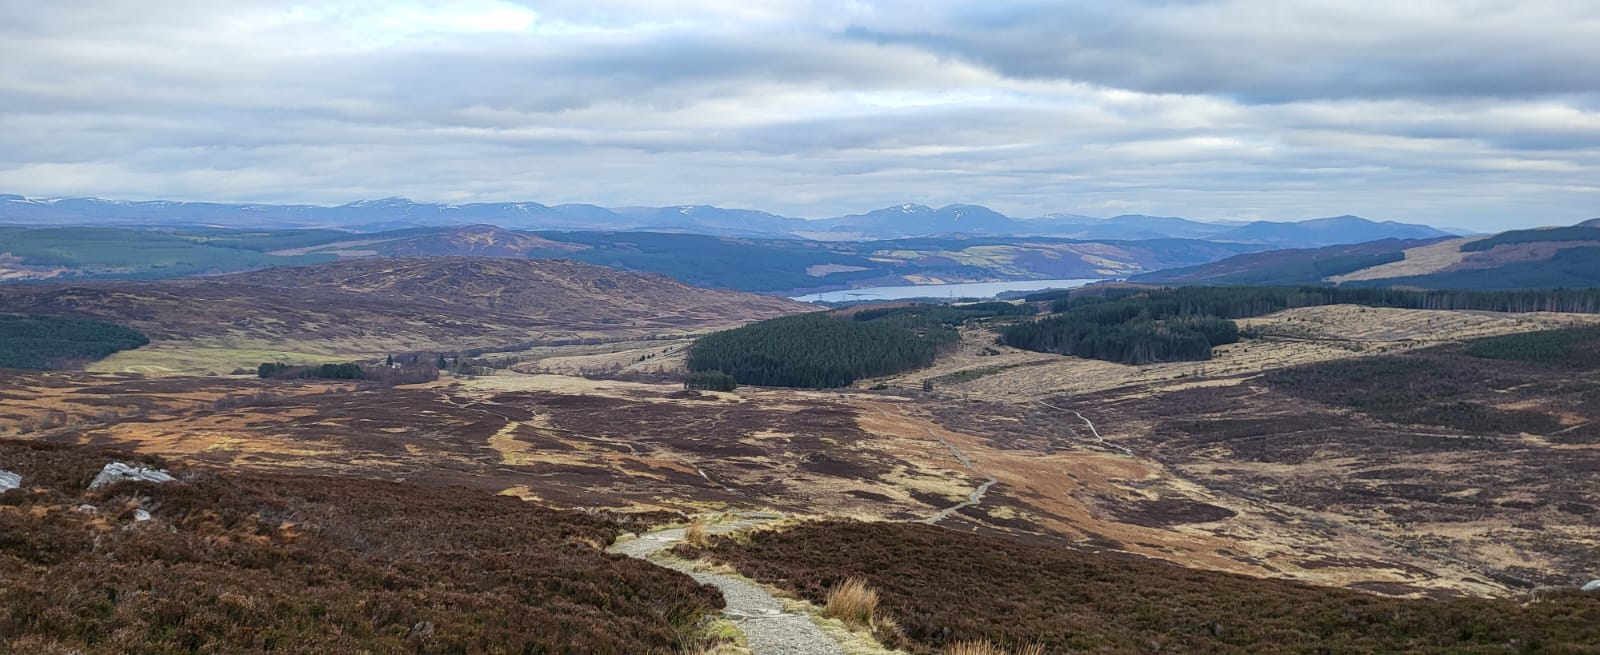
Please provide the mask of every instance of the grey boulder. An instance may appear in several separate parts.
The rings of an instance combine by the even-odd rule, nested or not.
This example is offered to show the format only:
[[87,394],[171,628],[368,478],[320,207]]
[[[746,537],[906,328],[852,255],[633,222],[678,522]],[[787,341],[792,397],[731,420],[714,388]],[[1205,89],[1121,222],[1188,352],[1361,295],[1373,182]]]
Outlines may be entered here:
[[171,475],[162,470],[132,466],[117,462],[107,464],[88,486],[91,490],[126,481],[136,481],[162,483],[176,480]]

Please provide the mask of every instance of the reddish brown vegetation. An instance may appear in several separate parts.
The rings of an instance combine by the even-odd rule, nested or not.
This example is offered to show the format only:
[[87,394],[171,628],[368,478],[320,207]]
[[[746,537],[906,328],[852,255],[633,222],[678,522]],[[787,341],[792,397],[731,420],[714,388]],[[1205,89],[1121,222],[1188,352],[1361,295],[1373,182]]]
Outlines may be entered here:
[[880,592],[881,610],[900,625],[910,651],[928,654],[964,641],[983,640],[1014,649],[1037,643],[1050,653],[1494,653],[1515,652],[1600,653],[1600,599],[1571,592],[1528,605],[1506,600],[1412,600],[1377,597],[1357,592],[1196,570],[956,532],[924,525],[828,521],[801,525],[783,532],[755,532],[745,544],[718,537],[711,548],[692,553],[727,562],[757,580],[779,586],[814,602],[822,602],[833,585],[858,577]]
[[[233,476],[198,469],[175,471],[181,482],[158,485],[126,483],[90,493],[83,489],[103,464],[113,460],[160,464],[115,453],[0,441],[0,464],[24,477],[24,487],[0,497],[0,652],[55,653],[333,653],[671,653],[685,646],[696,621],[722,603],[719,595],[684,576],[638,561],[604,554],[597,547],[613,539],[618,529],[605,519],[551,510],[477,491],[325,477]],[[133,521],[138,508],[154,515],[150,521]]]
[[93,282],[0,286],[0,312],[93,318],[121,322],[145,332],[156,343],[214,336],[265,343],[337,342],[352,353],[383,352],[398,343],[421,344],[418,349],[504,347],[512,344],[602,335],[644,335],[732,326],[748,321],[807,311],[810,306],[775,297],[689,287],[666,276],[632,273],[572,261],[445,257],[428,259],[356,259],[303,267],[286,267],[214,277],[165,280],[152,283]]

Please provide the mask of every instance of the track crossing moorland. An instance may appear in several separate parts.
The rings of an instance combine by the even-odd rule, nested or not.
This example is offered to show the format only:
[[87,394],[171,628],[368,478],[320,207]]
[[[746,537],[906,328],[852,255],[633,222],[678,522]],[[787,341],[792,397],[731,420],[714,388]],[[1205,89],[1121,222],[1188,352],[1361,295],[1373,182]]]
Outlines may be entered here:
[[[688,562],[663,552],[684,540],[686,529],[674,528],[647,534],[636,539],[615,543],[607,551],[640,559],[689,575],[697,581],[718,588],[727,602],[723,614],[733,621],[745,635],[752,655],[845,655],[845,651],[815,624],[807,613],[784,611],[783,602],[759,585],[746,579],[696,569]],[[709,532],[724,533],[755,527],[774,517],[750,515],[735,521],[708,527]]]

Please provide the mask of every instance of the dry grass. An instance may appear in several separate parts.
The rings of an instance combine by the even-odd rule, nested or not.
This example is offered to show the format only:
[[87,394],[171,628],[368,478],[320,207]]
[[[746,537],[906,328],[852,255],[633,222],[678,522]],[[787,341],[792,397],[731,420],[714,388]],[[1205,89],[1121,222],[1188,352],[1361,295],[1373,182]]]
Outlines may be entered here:
[[709,544],[709,533],[705,521],[700,518],[696,518],[685,530],[684,539],[686,542],[696,546],[703,547]]
[[873,627],[875,614],[879,603],[879,593],[860,578],[853,577],[847,579],[829,590],[826,596],[823,611],[824,616],[838,619],[852,627],[869,629]]
[[698,633],[693,639],[691,644],[678,652],[682,655],[751,655],[747,639],[743,632],[727,618],[718,616],[707,616],[698,627]]
[[1045,655],[1045,651],[1042,645],[1036,644],[1025,645],[1014,651],[1010,651],[986,641],[965,641],[957,643],[942,651],[942,655]]
[[1326,278],[1330,282],[1341,284],[1349,281],[1370,280],[1428,274],[1441,271],[1459,263],[1469,254],[1460,250],[1463,246],[1483,237],[1450,240],[1405,250],[1405,260],[1363,269],[1347,274]]

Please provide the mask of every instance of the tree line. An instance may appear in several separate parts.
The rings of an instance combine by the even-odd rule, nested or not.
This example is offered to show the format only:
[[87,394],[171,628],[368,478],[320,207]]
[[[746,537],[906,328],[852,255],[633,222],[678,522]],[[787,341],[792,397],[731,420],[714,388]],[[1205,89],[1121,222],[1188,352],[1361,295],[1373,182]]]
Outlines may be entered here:
[[258,378],[283,380],[292,379],[357,380],[392,385],[428,382],[439,379],[439,368],[432,362],[414,357],[410,363],[397,365],[392,357],[382,366],[369,366],[356,363],[331,363],[316,365],[297,365],[280,362],[266,362],[259,365],[257,372]]
[[734,377],[720,371],[697,371],[689,375],[684,384],[686,390],[704,390],[726,392],[737,390],[737,383]]

